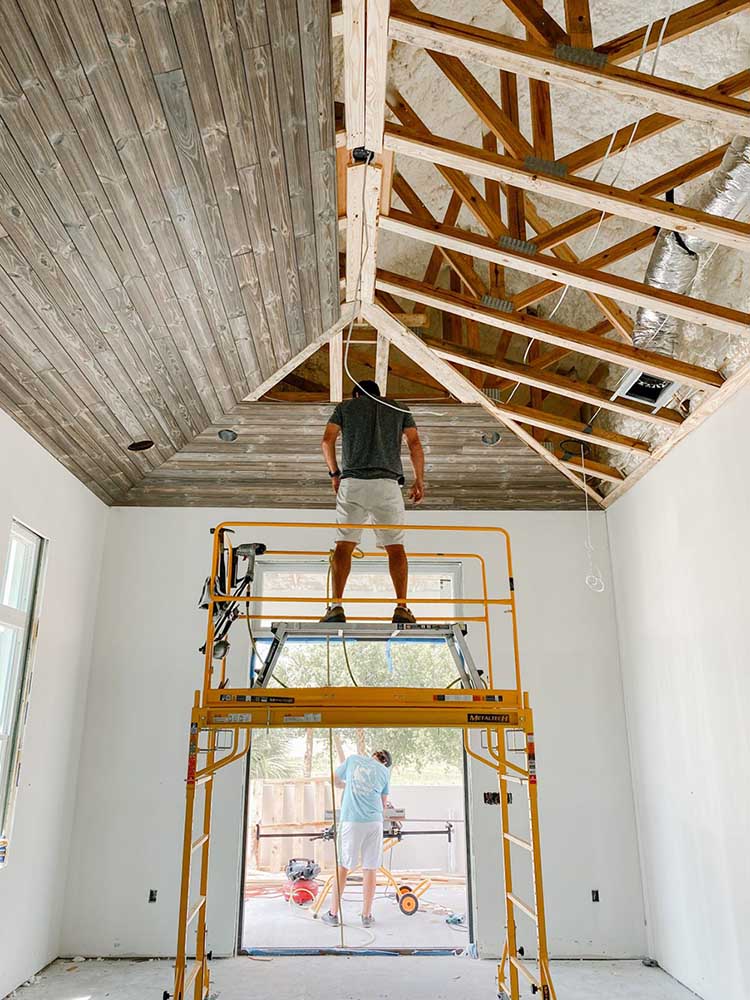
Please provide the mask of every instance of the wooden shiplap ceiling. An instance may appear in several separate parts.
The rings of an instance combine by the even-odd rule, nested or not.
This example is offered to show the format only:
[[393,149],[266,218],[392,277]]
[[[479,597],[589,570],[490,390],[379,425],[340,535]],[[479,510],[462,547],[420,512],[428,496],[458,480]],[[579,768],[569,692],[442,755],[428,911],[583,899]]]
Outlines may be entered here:
[[[334,322],[339,312],[334,135],[329,8],[314,0],[23,0],[2,0],[0,7],[0,405],[106,503],[118,503],[146,476],[215,423],[220,425],[246,395]],[[126,445],[141,438],[154,441],[152,450],[133,454]]]
[[[333,404],[294,404],[279,402],[242,403],[233,414],[232,427],[238,435],[236,442],[224,443],[217,437],[219,426],[213,426],[131,488],[123,503],[141,506],[251,506],[289,508],[333,508],[334,496],[318,449],[322,430]],[[581,492],[510,432],[504,431],[482,408],[440,400],[411,406],[425,447],[427,494],[419,509],[581,509],[585,503]],[[497,444],[483,444],[483,434],[491,440],[500,433]],[[404,465],[409,483],[408,457],[404,450]]]

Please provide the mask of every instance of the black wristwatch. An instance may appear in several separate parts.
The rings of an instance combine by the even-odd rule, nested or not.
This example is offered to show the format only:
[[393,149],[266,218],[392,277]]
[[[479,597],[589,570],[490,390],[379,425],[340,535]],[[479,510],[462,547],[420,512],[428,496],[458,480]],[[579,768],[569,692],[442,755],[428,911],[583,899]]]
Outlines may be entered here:
[[328,474],[331,479],[336,478],[340,478],[342,474],[340,470],[338,469],[333,472],[329,471],[328,470]]

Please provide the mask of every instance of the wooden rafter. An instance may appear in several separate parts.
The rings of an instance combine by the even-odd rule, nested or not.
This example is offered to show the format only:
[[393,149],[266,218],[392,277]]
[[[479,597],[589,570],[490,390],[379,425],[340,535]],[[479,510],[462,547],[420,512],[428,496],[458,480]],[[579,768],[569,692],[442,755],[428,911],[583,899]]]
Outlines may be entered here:
[[[654,196],[676,188],[718,167],[727,148],[725,144],[654,178],[633,189],[634,193]],[[602,215],[600,211],[592,210],[581,214],[549,230],[542,236],[536,238],[532,241],[541,250],[550,248],[598,225]]]
[[276,370],[273,375],[257,386],[245,397],[245,401],[254,401],[258,400],[289,375],[348,325],[352,318],[353,309],[350,304],[341,305],[341,314],[336,323],[313,340],[294,356]]
[[367,304],[364,309],[366,315],[389,340],[418,365],[434,377],[462,402],[478,404],[494,419],[507,427],[580,489],[584,490],[597,504],[602,504],[602,498],[592,487],[584,485],[579,477],[568,468],[507,413],[502,411],[475,385],[449,364],[441,359],[414,334],[404,326],[393,319],[387,311],[374,304]]
[[[567,168],[570,173],[575,173],[600,162],[607,154],[614,155],[626,148],[645,140],[680,124],[680,118],[661,114],[652,114],[644,117],[594,141],[560,158],[559,162]],[[705,96],[725,94],[732,97],[750,90],[750,71],[744,70],[704,90]]]
[[592,38],[591,17],[589,6],[589,0],[565,0],[565,18],[566,26],[572,45],[579,48],[591,48],[593,44]]
[[566,32],[544,8],[541,2],[534,0],[504,0],[505,4],[518,18],[526,28],[528,34],[538,42],[552,47],[570,42],[570,38]]
[[682,423],[682,418],[676,411],[664,408],[655,412],[645,405],[619,397],[612,399],[612,393],[586,382],[579,381],[546,371],[537,366],[530,364],[523,364],[505,360],[497,360],[469,347],[461,348],[447,345],[425,336],[424,341],[440,356],[454,364],[460,364],[494,375],[498,375],[511,382],[517,382],[546,391],[651,423],[667,426],[673,429]]
[[521,313],[505,313],[445,290],[425,286],[417,280],[379,270],[376,279],[376,287],[392,294],[405,296],[445,311],[449,311],[499,329],[504,329],[528,338],[534,338],[571,351],[587,354],[600,360],[639,370],[701,388],[722,386],[724,379],[718,372],[625,344],[604,339],[594,333],[574,329],[555,322]]
[[[587,267],[598,269],[606,267],[635,253],[653,243],[657,236],[659,231],[657,227],[651,227],[625,239],[585,259],[581,263]],[[526,288],[511,298],[516,309],[524,308],[533,305],[563,286],[564,282],[547,279]]]
[[422,12],[398,12],[392,13],[389,24],[390,35],[397,40],[417,47],[431,49],[478,61],[532,78],[569,87],[586,88],[627,98],[633,98],[667,115],[712,124],[718,127],[741,132],[750,128],[750,105],[746,102],[718,94],[709,96],[701,89],[607,64],[598,68],[570,62],[535,44]]
[[[494,240],[511,233],[497,211],[478,191],[466,173],[435,163],[436,167],[468,209]],[[388,98],[389,107],[405,126],[425,140],[435,139],[411,106],[395,89],[391,88]],[[593,302],[602,312],[625,336],[629,335],[632,327],[631,323],[615,303],[601,297],[596,293],[586,291]],[[524,203],[524,216],[539,233],[550,228],[531,203]],[[577,263],[578,259],[568,245],[559,245],[552,249],[555,255],[568,262]],[[451,70],[451,77],[465,81],[468,88],[469,82],[463,73],[457,73],[455,65]]]
[[380,224],[383,229],[431,244],[458,251],[488,261],[499,263],[506,267],[553,280],[589,291],[610,295],[621,301],[655,308],[663,313],[693,322],[710,329],[747,336],[750,331],[750,315],[740,311],[675,293],[640,282],[586,266],[553,259],[541,254],[530,255],[520,251],[497,246],[493,240],[455,228],[432,224],[394,210],[389,217],[381,217]]
[[461,171],[469,175],[486,177],[575,204],[596,209],[649,225],[660,225],[675,231],[697,235],[718,244],[742,250],[750,249],[750,223],[720,217],[691,208],[663,201],[649,195],[617,188],[579,177],[560,177],[544,174],[520,161],[463,143],[389,123],[386,127],[385,144],[398,154],[411,156],[434,164],[442,169]]
[[[513,238],[526,239],[526,230],[524,206],[524,194],[518,189],[508,184],[505,191],[507,206],[508,229]],[[517,80],[514,74],[500,70],[500,87],[501,107],[517,130],[520,118],[519,111]],[[504,143],[505,152],[516,155],[509,145]]]
[[653,51],[659,43],[666,44],[705,28],[727,17],[750,8],[750,0],[700,0],[702,1],[670,15],[665,29],[664,18],[660,18],[596,47],[597,51],[607,56],[610,62],[615,64],[624,62],[643,51]]

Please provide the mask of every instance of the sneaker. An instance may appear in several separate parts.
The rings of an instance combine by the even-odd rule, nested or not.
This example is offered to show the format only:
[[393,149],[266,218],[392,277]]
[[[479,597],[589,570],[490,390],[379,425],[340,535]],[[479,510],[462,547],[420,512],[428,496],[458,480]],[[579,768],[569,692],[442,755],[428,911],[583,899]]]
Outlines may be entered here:
[[330,926],[335,927],[339,927],[339,919],[338,915],[333,915],[328,911],[322,915],[322,922]]
[[409,608],[403,605],[397,605],[394,611],[392,619],[392,623],[397,624],[416,624],[415,616]]
[[343,608],[340,604],[335,606],[329,606],[324,616],[319,619],[319,623],[346,623],[346,616]]
[[375,922],[373,915],[365,916],[364,913],[361,917],[361,920],[363,927],[368,928],[373,926]]

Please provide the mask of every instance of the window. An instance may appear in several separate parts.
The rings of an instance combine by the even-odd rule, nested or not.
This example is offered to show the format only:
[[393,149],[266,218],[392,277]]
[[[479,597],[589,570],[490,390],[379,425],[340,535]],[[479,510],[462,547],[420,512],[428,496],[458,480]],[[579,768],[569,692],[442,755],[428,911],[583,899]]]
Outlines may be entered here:
[[13,520],[0,598],[0,866],[5,862],[12,821],[14,802],[20,766],[21,747],[31,676],[31,663],[36,630],[36,616],[44,542],[42,538],[18,522]]
[[[325,605],[325,595],[328,589],[328,557],[302,561],[258,560],[255,593],[271,596],[318,598],[321,604],[309,604],[309,614],[323,613]],[[346,591],[346,598],[383,598],[381,603],[368,605],[353,604],[348,608],[351,616],[379,616],[386,620],[394,606],[393,589],[385,559],[354,559]],[[460,594],[461,564],[455,561],[414,558],[410,559],[408,597],[424,600],[431,598],[444,599],[458,598]],[[302,604],[268,602],[255,607],[255,611],[279,620],[299,617],[304,611]],[[457,610],[455,605],[416,604],[413,609],[417,617],[454,616]]]
[[[288,639],[274,681],[296,686],[364,684],[370,686],[445,686],[455,678],[455,667],[444,640],[426,637],[418,642],[401,642],[396,638],[386,643],[349,639],[344,644],[332,639],[330,646],[322,639]],[[266,616],[263,621],[253,623],[256,652],[264,659],[270,646],[269,621],[295,620],[305,616],[314,618],[323,613],[328,585],[328,557],[304,560],[260,559],[257,565],[254,593],[267,599],[252,605],[254,613]],[[455,620],[461,593],[461,563],[452,560],[414,557],[410,559],[408,596],[418,620],[442,619]],[[393,589],[385,559],[354,559],[344,601],[350,619],[375,616],[389,622],[394,605]],[[307,599],[304,603],[267,600],[281,596]],[[346,602],[358,597],[376,599],[377,603],[356,604]],[[257,670],[256,656],[250,656],[250,672]],[[432,604],[433,599],[450,603]]]

